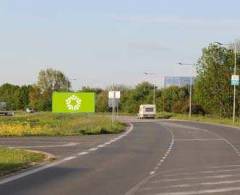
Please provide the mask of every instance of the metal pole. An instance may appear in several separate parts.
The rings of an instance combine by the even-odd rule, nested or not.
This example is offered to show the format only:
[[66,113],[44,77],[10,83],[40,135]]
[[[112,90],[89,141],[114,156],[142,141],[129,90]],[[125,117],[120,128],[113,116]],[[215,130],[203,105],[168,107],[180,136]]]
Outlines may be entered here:
[[117,111],[116,117],[118,120],[118,116],[119,108],[118,106],[119,106],[117,102]]
[[192,112],[192,76],[190,79],[190,91],[189,104],[189,118],[191,118]]
[[[235,119],[236,105],[236,85],[234,85],[234,92],[233,107],[233,125],[235,123]],[[234,51],[235,55],[234,60],[235,58],[234,62],[235,60],[234,71],[234,75],[236,75],[237,61],[237,47],[235,42],[234,45]]]
[[164,108],[165,104],[164,99],[164,95],[165,83],[164,76],[163,78],[163,82],[162,95],[163,100],[161,101],[163,101],[162,106],[163,104],[163,109],[162,109],[164,113],[165,109]]
[[155,81],[153,84],[154,88],[153,101],[153,105],[157,104],[156,103],[156,90]]
[[113,124],[114,119],[113,116],[113,98],[112,100],[112,126]]
[[[189,88],[190,86],[189,91],[189,118],[191,118],[192,112],[192,91],[193,79],[193,75],[191,75],[190,80],[190,84]],[[182,66],[183,65],[192,66],[195,64],[186,64],[179,62],[178,64]]]
[[112,109],[113,113],[113,122],[115,119],[115,96],[114,83],[113,85],[113,111]]
[[67,92],[69,92],[69,82],[71,81],[67,82]]
[[163,97],[163,113],[165,111],[164,107],[165,105],[165,101],[164,103],[165,99],[164,101],[164,95],[162,95]]
[[[114,96],[112,99],[112,125],[113,127],[114,117]],[[113,84],[112,86],[112,92],[113,90]]]

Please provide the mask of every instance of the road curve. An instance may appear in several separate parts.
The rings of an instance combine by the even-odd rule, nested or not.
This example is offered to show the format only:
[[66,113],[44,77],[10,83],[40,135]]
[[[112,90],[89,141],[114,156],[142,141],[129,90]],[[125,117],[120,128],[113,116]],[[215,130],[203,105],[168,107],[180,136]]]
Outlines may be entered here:
[[[67,160],[43,170],[9,182],[0,185],[0,194],[28,195],[33,194],[38,195],[53,194],[114,195],[130,195],[134,194],[145,195],[149,194],[158,195],[226,194],[240,194],[240,130],[234,128],[212,125],[188,122],[170,121],[156,121],[135,121],[133,131],[115,142],[98,149],[83,155],[77,155],[65,156]],[[78,145],[70,147],[79,147],[79,143]]]

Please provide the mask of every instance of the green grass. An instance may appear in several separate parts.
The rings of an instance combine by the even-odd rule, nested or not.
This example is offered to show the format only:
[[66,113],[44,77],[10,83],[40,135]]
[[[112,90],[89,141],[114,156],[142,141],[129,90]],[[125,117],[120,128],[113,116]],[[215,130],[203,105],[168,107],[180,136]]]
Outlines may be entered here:
[[221,118],[216,116],[210,115],[204,115],[206,116],[198,115],[192,115],[190,119],[188,114],[178,114],[174,113],[162,112],[163,113],[158,113],[157,118],[168,119],[172,119],[187,120],[199,122],[213,123],[220,124],[228,125],[240,127],[240,118],[237,118],[234,125],[233,124],[233,122],[231,118]]
[[0,136],[63,136],[93,134],[104,134],[119,133],[123,131],[126,125],[117,121],[115,121],[112,125],[110,116],[106,116],[94,114],[55,114],[46,112],[44,113],[30,114],[26,114],[20,113],[15,116],[11,117],[0,117]]
[[45,155],[44,154],[27,151],[22,150],[18,149],[11,149],[0,147],[0,176],[1,176],[26,168],[35,164],[41,162],[45,159]]

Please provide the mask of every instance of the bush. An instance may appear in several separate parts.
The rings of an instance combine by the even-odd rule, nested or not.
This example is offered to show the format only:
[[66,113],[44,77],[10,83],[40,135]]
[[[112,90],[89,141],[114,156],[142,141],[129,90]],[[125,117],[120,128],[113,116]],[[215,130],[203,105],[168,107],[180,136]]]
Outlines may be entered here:
[[178,101],[173,105],[172,112],[177,113],[183,113],[183,108],[185,108],[187,104],[185,103],[187,102],[182,101]]
[[[201,105],[197,104],[193,104],[192,107],[192,114],[204,115],[203,116],[207,113],[206,112]],[[189,111],[189,105],[188,105],[184,107],[183,108],[182,112],[184,113],[188,113]]]
[[160,112],[162,113],[158,113],[157,116],[158,119],[168,119],[175,116],[174,115],[173,113],[164,112]]

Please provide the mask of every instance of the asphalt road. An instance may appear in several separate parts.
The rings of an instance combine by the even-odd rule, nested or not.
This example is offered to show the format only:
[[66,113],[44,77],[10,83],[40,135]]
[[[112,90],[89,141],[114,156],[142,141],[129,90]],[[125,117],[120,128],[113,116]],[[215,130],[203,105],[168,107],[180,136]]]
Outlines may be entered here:
[[132,121],[134,126],[132,132],[130,128],[125,134],[119,135],[88,136],[84,137],[48,138],[24,138],[24,140],[17,138],[4,138],[0,139],[0,145],[4,145],[16,147],[25,147],[52,153],[58,157],[58,161],[46,166],[35,169],[25,173],[0,180],[0,194],[31,195],[60,194],[107,195],[130,195],[134,194],[145,195],[180,195],[209,194],[240,195],[240,129],[220,126],[188,122],[167,121],[147,120],[141,121],[125,118],[124,120]]

